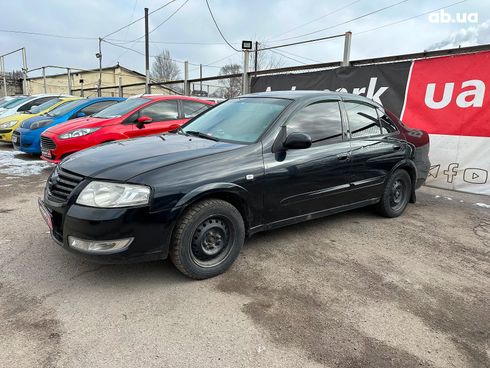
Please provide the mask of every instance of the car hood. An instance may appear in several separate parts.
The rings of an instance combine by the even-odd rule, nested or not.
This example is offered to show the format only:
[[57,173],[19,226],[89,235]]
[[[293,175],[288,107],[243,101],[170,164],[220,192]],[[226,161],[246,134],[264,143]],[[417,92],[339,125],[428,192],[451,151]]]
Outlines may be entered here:
[[106,119],[90,117],[80,117],[82,118],[73,119],[66,123],[54,126],[49,129],[49,132],[59,135],[65,133],[78,129],[83,128],[100,127],[114,123],[118,120],[116,119]]
[[35,122],[41,122],[47,121],[48,123],[46,124],[50,124],[53,120],[56,120],[52,117],[46,116],[40,115],[42,116],[37,116],[26,119],[21,125],[22,128],[30,129],[31,125]]
[[14,121],[21,122],[33,116],[32,114],[15,114],[4,117],[1,117],[0,120],[0,124],[3,123],[11,121]]
[[70,156],[60,164],[61,168],[87,177],[119,181],[125,181],[143,173],[170,165],[216,153],[222,152],[242,147],[242,145],[223,142],[216,142],[211,140],[175,134],[164,134],[107,143],[81,151]]

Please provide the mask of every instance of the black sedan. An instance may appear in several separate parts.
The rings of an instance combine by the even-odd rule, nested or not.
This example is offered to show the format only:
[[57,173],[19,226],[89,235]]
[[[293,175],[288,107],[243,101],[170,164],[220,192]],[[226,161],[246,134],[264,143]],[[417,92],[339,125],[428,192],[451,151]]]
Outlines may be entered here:
[[289,91],[252,94],[229,100],[203,113],[172,133],[104,144],[74,154],[60,163],[48,179],[43,200],[39,201],[41,212],[50,227],[53,239],[64,248],[80,255],[102,262],[131,262],[170,258],[178,269],[189,277],[203,279],[223,273],[237,258],[245,238],[255,233],[364,206],[373,206],[382,216],[393,217],[401,215],[409,202],[415,202],[415,190],[425,182],[430,164],[428,159],[429,139],[426,132],[408,128],[392,113],[370,100],[352,94],[317,91]]

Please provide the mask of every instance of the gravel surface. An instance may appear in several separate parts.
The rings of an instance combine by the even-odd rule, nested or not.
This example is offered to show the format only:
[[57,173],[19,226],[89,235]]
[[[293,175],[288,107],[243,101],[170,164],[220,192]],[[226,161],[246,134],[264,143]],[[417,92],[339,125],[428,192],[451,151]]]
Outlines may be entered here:
[[15,154],[4,145],[0,150],[0,359],[1,367],[367,367],[490,367],[490,207],[490,198],[427,188],[418,191],[418,203],[410,205],[402,218],[383,219],[366,208],[257,235],[247,241],[238,260],[228,272],[211,280],[192,281],[179,274],[168,261],[127,265],[99,265],[89,263],[65,252],[52,242],[37,208],[37,198],[41,193],[51,166],[27,156]]

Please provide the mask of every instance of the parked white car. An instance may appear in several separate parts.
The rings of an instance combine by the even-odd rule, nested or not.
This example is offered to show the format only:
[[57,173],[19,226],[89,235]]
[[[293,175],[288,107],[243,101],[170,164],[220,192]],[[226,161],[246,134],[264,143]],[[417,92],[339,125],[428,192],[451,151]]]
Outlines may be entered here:
[[34,95],[23,98],[17,98],[6,104],[0,108],[0,118],[9,116],[20,113],[24,113],[32,109],[32,108],[50,100],[54,98],[61,97],[73,97],[68,95],[48,94],[41,94],[37,95]]

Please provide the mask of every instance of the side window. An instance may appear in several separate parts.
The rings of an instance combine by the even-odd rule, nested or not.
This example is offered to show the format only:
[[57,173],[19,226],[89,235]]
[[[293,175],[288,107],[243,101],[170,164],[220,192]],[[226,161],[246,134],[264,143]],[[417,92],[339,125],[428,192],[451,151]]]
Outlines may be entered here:
[[381,130],[382,134],[387,134],[398,131],[398,130],[395,124],[391,119],[383,110],[379,109],[378,110],[378,114],[381,125]]
[[350,132],[352,138],[366,137],[368,136],[381,135],[380,126],[377,113],[375,108],[371,106],[354,102],[345,102],[345,106],[349,123]]
[[106,108],[107,107],[117,103],[117,101],[100,101],[87,106],[82,109],[75,114],[83,113],[87,116],[91,115],[100,111]]
[[199,102],[183,100],[182,102],[183,106],[184,119],[185,118],[191,118],[199,114],[204,111],[210,107],[210,105],[204,104]]
[[56,97],[42,97],[29,102],[19,108],[18,111],[26,111],[30,110],[33,106],[38,106],[46,102],[55,98]]
[[139,112],[139,116],[149,116],[154,122],[158,122],[178,119],[178,109],[176,100],[169,100],[167,101],[160,101],[143,108]]
[[305,107],[296,113],[289,121],[286,126],[287,128],[287,133],[298,132],[310,135],[313,143],[322,142],[322,144],[342,141],[342,127],[340,110],[338,102],[334,101],[327,102],[319,102]]

